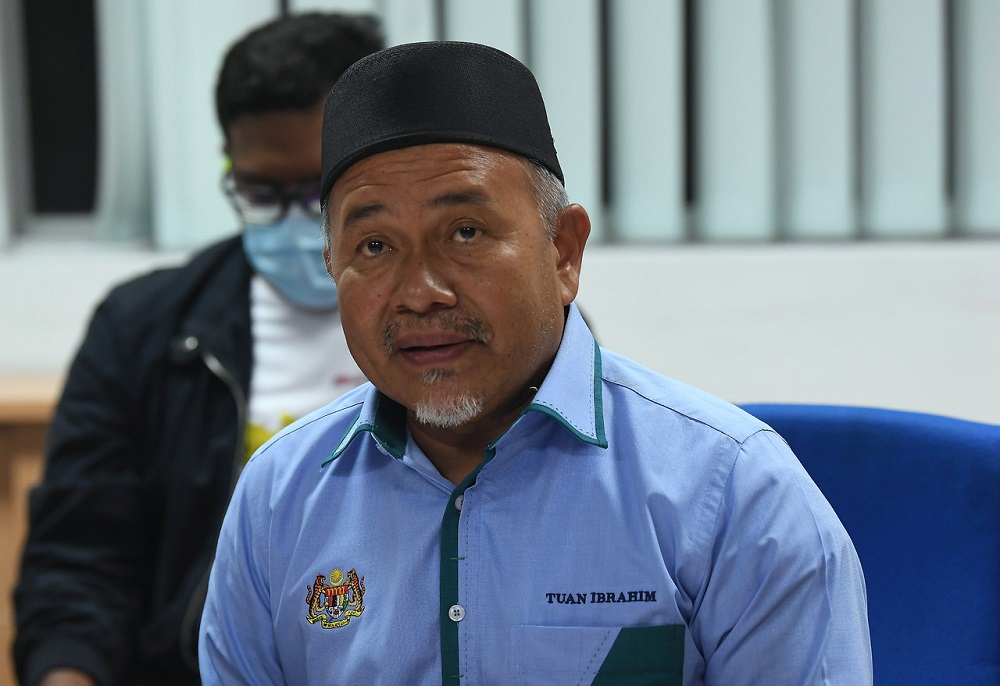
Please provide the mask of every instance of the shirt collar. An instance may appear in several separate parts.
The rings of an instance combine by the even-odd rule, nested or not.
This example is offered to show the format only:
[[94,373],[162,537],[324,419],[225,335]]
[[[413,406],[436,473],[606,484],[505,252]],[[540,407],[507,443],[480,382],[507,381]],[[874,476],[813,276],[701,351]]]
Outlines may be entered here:
[[[552,417],[583,442],[605,448],[607,444],[603,413],[601,375],[601,351],[575,303],[571,304],[560,346],[548,374],[525,412],[537,411]],[[359,414],[323,464],[327,464],[341,455],[359,433],[369,432],[382,450],[395,459],[402,459],[406,444],[405,408],[370,386]]]
[[402,459],[406,444],[406,413],[403,407],[380,392],[370,384],[358,416],[350,426],[333,451],[323,462],[323,467],[341,455],[359,433],[369,432],[383,451],[396,459]]
[[549,415],[558,421],[577,438],[586,443],[607,448],[603,410],[601,374],[601,350],[575,304],[571,303],[562,340],[552,365],[544,381],[526,411],[539,411]]

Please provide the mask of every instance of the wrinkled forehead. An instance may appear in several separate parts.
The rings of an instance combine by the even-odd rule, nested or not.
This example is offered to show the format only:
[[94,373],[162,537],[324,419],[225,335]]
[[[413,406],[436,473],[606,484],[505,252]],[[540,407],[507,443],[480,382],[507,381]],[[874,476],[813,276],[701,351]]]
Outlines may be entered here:
[[501,183],[507,191],[531,193],[529,178],[530,162],[518,155],[494,147],[461,143],[432,143],[393,150],[375,154],[354,163],[338,177],[326,199],[330,217],[339,217],[346,205],[358,201],[359,196],[384,194],[411,190],[436,189],[444,192],[449,189],[476,188],[492,191]]

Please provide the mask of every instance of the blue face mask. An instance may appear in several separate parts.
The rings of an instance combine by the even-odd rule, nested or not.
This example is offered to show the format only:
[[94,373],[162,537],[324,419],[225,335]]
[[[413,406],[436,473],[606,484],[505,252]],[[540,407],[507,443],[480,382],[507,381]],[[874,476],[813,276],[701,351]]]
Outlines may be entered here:
[[323,257],[322,221],[290,211],[279,223],[265,225],[246,225],[243,234],[243,247],[252,267],[291,304],[304,309],[317,311],[330,310],[337,308],[337,289],[332,277],[328,274]]

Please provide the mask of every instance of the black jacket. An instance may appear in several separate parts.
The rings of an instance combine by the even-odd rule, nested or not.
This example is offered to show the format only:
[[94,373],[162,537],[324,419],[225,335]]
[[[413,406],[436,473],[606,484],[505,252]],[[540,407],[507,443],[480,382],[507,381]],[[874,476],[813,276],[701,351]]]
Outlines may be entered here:
[[184,267],[153,272],[115,288],[98,307],[71,368],[49,432],[45,477],[30,495],[30,527],[15,595],[17,631],[13,654],[22,684],[34,684],[43,671],[56,666],[72,666],[91,674],[102,684],[199,684],[195,663],[198,623],[217,536],[235,478],[242,466],[245,405],[252,364],[249,300],[250,271],[238,236],[207,248]]

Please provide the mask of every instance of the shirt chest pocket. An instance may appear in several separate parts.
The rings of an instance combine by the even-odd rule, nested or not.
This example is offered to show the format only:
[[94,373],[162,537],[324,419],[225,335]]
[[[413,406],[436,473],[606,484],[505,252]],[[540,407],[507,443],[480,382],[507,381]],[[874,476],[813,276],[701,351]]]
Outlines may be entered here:
[[684,625],[660,625],[634,628],[517,626],[510,630],[510,684],[553,686],[564,684],[598,684],[621,686],[678,686],[682,685],[685,630]]

